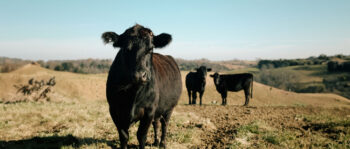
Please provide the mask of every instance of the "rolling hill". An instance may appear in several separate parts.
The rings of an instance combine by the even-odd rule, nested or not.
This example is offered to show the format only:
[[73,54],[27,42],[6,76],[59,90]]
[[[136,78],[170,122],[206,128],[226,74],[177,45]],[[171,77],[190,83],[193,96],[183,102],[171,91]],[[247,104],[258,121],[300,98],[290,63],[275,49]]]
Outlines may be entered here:
[[[0,73],[0,98],[5,99],[13,99],[16,93],[16,89],[13,86],[17,84],[26,84],[30,78],[41,79],[48,79],[54,76],[57,83],[51,98],[58,101],[63,100],[105,100],[105,86],[107,74],[79,74],[68,72],[55,71],[40,67],[39,65],[32,64],[28,64],[12,72],[8,73]],[[350,100],[335,94],[319,94],[289,92],[255,82],[254,81],[253,92],[253,98],[250,104],[252,106],[278,106],[301,105],[330,106],[346,106],[350,105]],[[208,105],[213,104],[221,104],[221,98],[220,94],[216,92],[212,79],[208,75],[207,80],[206,90],[203,97],[203,103]],[[244,95],[242,91],[236,93],[230,92],[228,95],[228,105],[242,105],[244,102]],[[183,90],[180,101],[180,104],[187,104],[188,100],[187,91],[183,82]],[[184,82],[185,77],[188,72],[184,71],[182,73],[182,79]]]
[[53,100],[90,100],[105,99],[105,90],[106,74],[79,74],[59,71],[55,71],[40,67],[39,65],[28,64],[12,72],[8,73],[0,73],[0,98],[10,99],[14,97],[16,93],[16,90],[13,86],[17,84],[27,84],[29,79],[34,78],[37,80],[47,80],[52,77],[55,77],[57,83],[54,89],[52,97]]

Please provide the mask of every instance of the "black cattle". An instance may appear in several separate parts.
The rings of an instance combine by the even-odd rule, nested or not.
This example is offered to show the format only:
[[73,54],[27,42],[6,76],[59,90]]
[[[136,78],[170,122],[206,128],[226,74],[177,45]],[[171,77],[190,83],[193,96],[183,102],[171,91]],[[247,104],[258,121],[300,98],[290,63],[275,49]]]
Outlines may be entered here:
[[[182,90],[181,73],[174,59],[170,56],[165,56],[157,53],[153,53],[153,49],[165,47],[171,40],[171,35],[163,33],[155,37],[151,30],[140,25],[135,25],[124,32],[123,34],[119,35],[113,32],[107,32],[103,33],[102,38],[105,43],[113,43],[113,47],[119,47],[120,49],[112,64],[108,75],[106,93],[109,106],[110,114],[118,130],[121,147],[123,149],[127,148],[127,143],[129,139],[129,134],[128,129],[134,122],[141,121],[137,133],[137,138],[139,142],[139,148],[144,149],[148,130],[153,121],[154,131],[154,144],[165,148],[165,140],[168,123],[174,107],[177,105]],[[161,123],[162,135],[160,143],[157,135],[158,134],[159,122]]]
[[[205,90],[205,86],[206,82],[207,71],[211,71],[211,68],[207,68],[204,66],[202,66],[198,68],[197,67],[196,72],[189,72],[186,77],[186,86],[189,98],[189,104],[196,104],[197,91],[199,93],[200,97],[200,105],[202,105],[202,97]],[[192,96],[192,102],[191,99],[191,94]]]
[[245,94],[245,102],[244,106],[247,106],[249,103],[250,98],[252,98],[253,86],[253,76],[251,73],[231,74],[220,75],[217,73],[213,74],[215,75],[210,75],[210,77],[213,77],[214,83],[216,87],[216,90],[221,94],[222,98],[222,105],[226,105],[227,103],[227,91],[235,91],[233,92],[239,91],[243,89]]

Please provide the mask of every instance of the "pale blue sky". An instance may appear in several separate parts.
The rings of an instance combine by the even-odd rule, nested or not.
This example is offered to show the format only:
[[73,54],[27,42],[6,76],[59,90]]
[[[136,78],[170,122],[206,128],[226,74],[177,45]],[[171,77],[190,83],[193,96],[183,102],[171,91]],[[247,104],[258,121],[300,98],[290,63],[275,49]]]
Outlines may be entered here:
[[104,45],[100,37],[104,31],[114,31],[120,34],[126,29],[137,23],[150,28],[156,35],[165,32],[173,35],[173,41],[168,47],[156,51],[165,54],[169,54],[177,58],[192,59],[206,58],[212,60],[228,60],[233,59],[254,60],[258,58],[266,59],[289,58],[302,58],[324,54],[330,55],[339,54],[350,54],[350,0],[344,0],[209,0],[192,0],[177,0],[137,1],[133,0],[125,1],[112,0],[108,1],[76,0],[63,0],[59,1],[49,0],[0,0],[0,56],[39,60],[97,58],[114,58],[118,49],[114,49],[109,45]]

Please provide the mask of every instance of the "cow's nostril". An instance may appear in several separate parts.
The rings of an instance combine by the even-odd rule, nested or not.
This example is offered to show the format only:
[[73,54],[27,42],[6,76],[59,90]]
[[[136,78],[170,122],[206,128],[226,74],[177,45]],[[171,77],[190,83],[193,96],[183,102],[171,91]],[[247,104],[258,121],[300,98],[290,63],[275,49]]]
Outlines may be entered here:
[[148,73],[144,72],[142,74],[142,80],[145,81],[147,80],[147,74]]

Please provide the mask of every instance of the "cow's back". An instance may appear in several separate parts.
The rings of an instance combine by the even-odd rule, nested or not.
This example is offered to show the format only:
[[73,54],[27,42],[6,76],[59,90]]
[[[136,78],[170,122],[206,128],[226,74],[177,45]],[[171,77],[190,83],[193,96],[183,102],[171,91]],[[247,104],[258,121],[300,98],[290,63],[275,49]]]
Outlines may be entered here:
[[244,73],[240,74],[236,74],[220,75],[220,76],[223,80],[225,84],[225,87],[230,91],[238,91],[244,88],[245,87],[250,85],[251,81],[253,81],[253,75],[250,73]]
[[157,53],[153,53],[153,67],[155,78],[155,83],[156,83],[155,87],[158,88],[159,96],[159,101],[158,110],[156,111],[164,112],[168,110],[171,110],[177,103],[179,99],[182,89],[181,73],[175,61],[171,56],[167,56],[161,55]]

